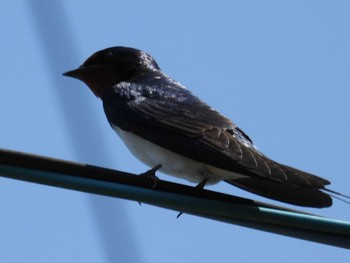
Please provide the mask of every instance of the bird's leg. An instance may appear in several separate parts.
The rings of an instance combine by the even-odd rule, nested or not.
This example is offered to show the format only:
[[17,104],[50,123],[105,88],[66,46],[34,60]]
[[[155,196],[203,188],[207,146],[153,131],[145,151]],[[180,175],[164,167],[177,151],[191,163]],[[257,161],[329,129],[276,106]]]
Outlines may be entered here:
[[153,184],[152,188],[154,189],[156,186],[159,180],[159,178],[155,175],[156,171],[162,167],[162,166],[163,165],[159,164],[157,165],[151,169],[145,172],[140,174],[140,176],[143,176],[147,178],[152,180],[153,182]]
[[201,182],[196,185],[195,188],[196,191],[204,189],[205,186],[208,180],[208,178],[204,178]]
[[[157,170],[161,168],[161,164],[159,164],[157,165],[151,169],[143,173],[139,174],[139,175],[148,178],[146,179],[151,179],[153,182],[152,188],[153,190],[156,186],[159,180],[159,179],[155,174]],[[139,205],[141,205],[141,203],[139,200]]]
[[[208,178],[204,178],[201,182],[197,184],[194,188],[195,191],[199,191],[203,190],[208,180]],[[177,218],[179,218],[183,213],[184,212],[179,212],[179,215],[178,213]]]

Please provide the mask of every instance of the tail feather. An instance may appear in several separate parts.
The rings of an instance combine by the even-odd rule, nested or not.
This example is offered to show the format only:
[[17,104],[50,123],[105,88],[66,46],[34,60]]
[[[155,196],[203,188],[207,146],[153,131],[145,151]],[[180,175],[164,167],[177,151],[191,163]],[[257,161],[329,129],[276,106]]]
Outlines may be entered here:
[[337,199],[344,202],[348,204],[350,204],[350,196],[343,194],[327,188],[323,189],[323,190],[330,193],[329,195],[336,199]]
[[[289,184],[285,184],[260,178],[251,178],[247,177],[233,180],[224,180],[228,183],[235,186],[250,192],[272,199],[291,204],[301,206],[320,208],[329,207],[332,205],[332,199],[330,195],[321,191],[320,189],[312,188],[307,188]],[[321,189],[323,190],[331,192],[327,189]]]

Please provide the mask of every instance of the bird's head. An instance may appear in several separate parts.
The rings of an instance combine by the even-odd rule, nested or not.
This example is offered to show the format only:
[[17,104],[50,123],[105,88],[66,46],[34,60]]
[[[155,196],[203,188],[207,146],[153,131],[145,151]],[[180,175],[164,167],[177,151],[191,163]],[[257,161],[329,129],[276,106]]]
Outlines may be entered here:
[[112,47],[97,52],[92,55],[77,69],[64,73],[63,75],[79,79],[88,85],[88,86],[97,97],[102,97],[106,88],[110,87],[120,82],[127,81],[132,81],[134,78],[142,76],[143,73],[160,69],[153,58],[145,52],[136,49],[125,47]]

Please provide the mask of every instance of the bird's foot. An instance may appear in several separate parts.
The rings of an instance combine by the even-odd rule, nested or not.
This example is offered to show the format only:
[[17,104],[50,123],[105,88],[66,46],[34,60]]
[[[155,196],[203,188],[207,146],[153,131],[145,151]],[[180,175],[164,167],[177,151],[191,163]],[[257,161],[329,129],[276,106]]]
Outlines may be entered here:
[[[206,178],[204,179],[194,187],[195,192],[196,191],[200,191],[203,190],[208,180],[208,178]],[[179,212],[179,215],[178,213],[177,218],[179,218],[183,213],[184,212]]]
[[203,179],[200,183],[198,183],[195,187],[195,189],[196,191],[203,190],[208,180],[208,178]]
[[[161,168],[161,164],[159,164],[157,165],[151,169],[143,173],[139,174],[140,176],[144,177],[153,181],[152,188],[153,189],[155,188],[158,183],[159,179],[155,174],[157,170]],[[141,205],[141,203],[139,200],[139,205]]]
[[151,169],[145,172],[140,174],[140,176],[143,176],[153,181],[152,189],[154,189],[156,186],[159,180],[159,178],[155,175],[156,171],[162,167],[161,164],[159,164],[157,165]]

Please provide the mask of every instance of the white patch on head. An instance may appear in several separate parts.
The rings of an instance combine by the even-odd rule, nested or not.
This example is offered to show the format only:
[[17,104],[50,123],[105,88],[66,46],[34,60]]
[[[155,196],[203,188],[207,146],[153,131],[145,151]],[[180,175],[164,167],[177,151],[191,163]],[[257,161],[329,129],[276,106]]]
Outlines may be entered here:
[[113,128],[123,141],[134,156],[142,162],[152,168],[159,164],[163,165],[159,170],[167,174],[180,178],[186,179],[192,182],[200,183],[204,178],[208,178],[207,184],[213,184],[225,179],[234,179],[245,176],[237,174],[225,170],[201,163],[182,156],[157,145],[131,133],[122,130],[115,126]]

